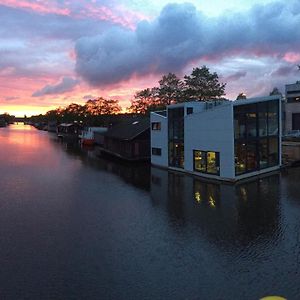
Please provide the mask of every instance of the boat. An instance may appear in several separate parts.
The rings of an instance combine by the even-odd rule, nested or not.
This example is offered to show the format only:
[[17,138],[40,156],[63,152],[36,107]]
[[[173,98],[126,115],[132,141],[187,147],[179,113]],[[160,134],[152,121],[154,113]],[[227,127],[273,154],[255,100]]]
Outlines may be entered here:
[[108,130],[107,129],[106,127],[85,127],[80,136],[79,137],[81,140],[81,144],[85,146],[92,146],[96,144],[97,143],[99,143],[97,139],[96,140],[96,135],[100,135]]

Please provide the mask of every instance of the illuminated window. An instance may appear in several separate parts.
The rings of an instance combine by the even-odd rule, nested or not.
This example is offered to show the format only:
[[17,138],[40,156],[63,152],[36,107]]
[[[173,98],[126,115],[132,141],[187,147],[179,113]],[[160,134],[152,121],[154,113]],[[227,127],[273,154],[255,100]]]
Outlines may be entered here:
[[194,150],[194,170],[199,172],[219,175],[219,152],[206,151]]
[[161,130],[161,123],[159,122],[152,122],[151,127],[152,125],[152,130]]

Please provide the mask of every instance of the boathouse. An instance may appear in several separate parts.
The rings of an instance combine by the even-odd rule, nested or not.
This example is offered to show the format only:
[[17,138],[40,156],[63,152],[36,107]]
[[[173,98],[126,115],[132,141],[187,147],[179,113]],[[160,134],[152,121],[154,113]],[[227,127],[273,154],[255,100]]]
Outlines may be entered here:
[[149,118],[145,117],[135,117],[126,119],[109,129],[104,135],[104,141],[102,151],[120,158],[133,161],[138,160],[145,160],[150,159],[150,122]]

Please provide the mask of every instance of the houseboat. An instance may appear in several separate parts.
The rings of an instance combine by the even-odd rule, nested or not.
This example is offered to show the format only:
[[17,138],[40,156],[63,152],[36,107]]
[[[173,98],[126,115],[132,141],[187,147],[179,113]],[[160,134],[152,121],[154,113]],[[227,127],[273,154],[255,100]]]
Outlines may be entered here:
[[68,140],[74,140],[78,139],[78,138],[81,133],[82,129],[82,125],[77,123],[63,123],[57,126],[57,134],[58,138],[60,138]]
[[91,146],[95,145],[96,144],[102,145],[104,140],[104,135],[103,135],[107,130],[107,128],[105,127],[85,127],[82,131],[82,132],[79,136],[79,137],[81,141],[82,145]]
[[282,99],[280,95],[232,101],[188,102],[167,106],[166,112],[151,112],[151,164],[177,171],[181,171],[208,178],[229,181],[235,181],[279,169],[281,165],[281,103]]
[[149,118],[145,117],[134,117],[132,118],[128,118],[109,129],[104,135],[104,142],[101,148],[101,152],[129,161],[150,160],[150,125]]

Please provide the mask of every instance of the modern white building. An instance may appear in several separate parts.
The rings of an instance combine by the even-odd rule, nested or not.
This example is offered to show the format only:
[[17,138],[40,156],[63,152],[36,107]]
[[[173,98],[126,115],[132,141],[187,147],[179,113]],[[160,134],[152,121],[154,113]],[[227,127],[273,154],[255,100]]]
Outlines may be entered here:
[[298,81],[297,83],[291,84],[286,85],[285,96],[286,96],[285,111],[285,131],[287,132],[293,130],[300,130],[300,82]]
[[168,106],[166,111],[151,113],[151,163],[154,165],[214,179],[233,181],[275,170],[281,167],[281,124],[279,116],[281,115],[281,96],[264,97],[234,101],[200,102],[187,102]]

